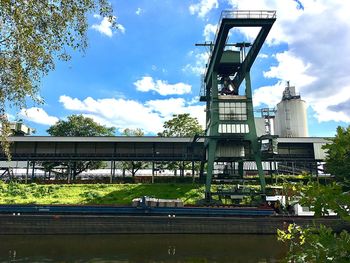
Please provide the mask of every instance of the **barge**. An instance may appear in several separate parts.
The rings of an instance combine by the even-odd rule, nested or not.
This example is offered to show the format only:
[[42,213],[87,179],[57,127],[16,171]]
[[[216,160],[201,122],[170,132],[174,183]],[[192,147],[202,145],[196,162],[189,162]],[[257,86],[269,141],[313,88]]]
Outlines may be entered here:
[[325,217],[316,219],[310,216],[276,215],[271,208],[245,207],[142,207],[98,206],[63,205],[0,205],[0,235],[25,234],[186,234],[276,234],[277,229],[285,229],[291,222],[304,226],[311,226],[315,224],[323,224],[332,228],[338,232],[344,229],[350,230],[350,223],[333,216]]

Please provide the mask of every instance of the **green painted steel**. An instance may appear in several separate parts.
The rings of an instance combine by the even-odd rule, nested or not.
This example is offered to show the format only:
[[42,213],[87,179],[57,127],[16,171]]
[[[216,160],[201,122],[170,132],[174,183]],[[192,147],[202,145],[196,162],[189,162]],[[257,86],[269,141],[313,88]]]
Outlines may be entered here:
[[[261,146],[257,136],[255,127],[250,74],[250,70],[272,26],[276,19],[276,15],[275,11],[224,11],[222,15],[204,78],[203,89],[201,96],[201,101],[206,101],[207,105],[206,111],[207,117],[206,137],[205,144],[207,168],[206,187],[206,198],[211,199],[211,186],[215,162],[238,162],[239,174],[243,175],[243,164],[245,159],[254,159],[256,163],[261,185],[261,192],[264,193],[266,184],[262,166]],[[229,33],[231,29],[242,27],[259,27],[260,31],[252,44],[243,42],[233,43],[228,43]],[[241,84],[245,80],[245,90],[239,92]],[[238,50],[229,49],[226,47],[236,47]],[[243,155],[240,153],[243,149]]]

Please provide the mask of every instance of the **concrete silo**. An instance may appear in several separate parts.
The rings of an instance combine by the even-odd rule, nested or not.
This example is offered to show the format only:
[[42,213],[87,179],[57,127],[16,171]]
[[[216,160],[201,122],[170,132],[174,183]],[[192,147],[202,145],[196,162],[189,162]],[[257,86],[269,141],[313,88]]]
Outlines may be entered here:
[[281,102],[277,104],[277,107],[275,121],[275,134],[281,137],[308,137],[307,119],[307,115],[306,111],[307,107],[305,101],[301,99],[300,95],[297,95],[295,91],[295,87],[291,87],[287,81],[287,86],[284,91]]

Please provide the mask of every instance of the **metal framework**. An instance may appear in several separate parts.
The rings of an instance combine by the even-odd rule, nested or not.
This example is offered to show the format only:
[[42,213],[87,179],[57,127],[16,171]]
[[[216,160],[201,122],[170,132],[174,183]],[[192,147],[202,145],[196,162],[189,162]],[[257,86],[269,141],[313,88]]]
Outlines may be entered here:
[[[8,137],[11,144],[11,156],[13,161],[54,161],[77,160],[104,160],[109,161],[113,160],[122,161],[192,161],[201,161],[205,145],[205,139],[199,139],[193,142],[193,138],[181,138],[153,137],[149,136],[141,137],[62,137],[40,136],[21,136],[17,137]],[[263,156],[263,161],[271,161],[275,160],[280,162],[303,161],[311,162],[320,161],[324,161],[325,152],[321,147],[329,141],[325,138],[311,137],[305,138],[278,138],[278,154],[274,156]],[[6,161],[7,158],[0,147],[0,161]]]
[[[68,160],[72,161],[85,160],[96,160],[139,161],[201,161],[203,154],[203,141],[199,141],[193,142],[193,138],[189,138],[144,137],[128,137],[124,136],[106,137],[62,137],[40,136],[20,136],[18,137],[9,137],[11,144],[11,154],[12,160],[19,161],[63,161]],[[0,147],[0,160],[6,160],[6,157]]]
[[[272,26],[276,19],[276,11],[224,11],[222,14],[210,56],[208,66],[204,76],[200,100],[207,102],[206,109],[206,138],[205,142],[207,169],[206,188],[206,198],[210,200],[210,192],[215,162],[226,161],[238,161],[240,165],[239,173],[243,174],[243,162],[247,159],[254,159],[256,164],[259,175],[261,187],[261,192],[265,193],[265,180],[261,160],[262,158],[255,128],[250,75],[250,69],[260,50]],[[252,44],[243,42],[232,44],[228,43],[230,29],[242,27],[254,27],[261,28]],[[245,80],[245,91],[238,92],[243,80]],[[238,47],[238,51],[226,49],[227,45]]]
[[[64,137],[39,136],[20,136],[16,137],[9,137],[11,144],[11,148],[12,162],[6,162],[7,158],[0,148],[0,178],[13,177],[12,173],[12,169],[23,168],[27,169],[25,175],[26,180],[32,180],[35,176],[37,170],[40,169],[40,162],[45,161],[60,162],[69,161],[73,163],[80,161],[101,160],[110,162],[110,182],[112,182],[115,175],[115,162],[122,161],[146,161],[154,163],[159,162],[175,161],[192,162],[192,176],[194,173],[194,163],[202,160],[204,149],[204,139],[182,138],[150,137]],[[278,138],[278,154],[273,156],[269,155],[263,155],[263,162],[262,164],[265,174],[299,174],[303,171],[317,176],[319,169],[322,174],[322,164],[324,161],[325,153],[321,146],[329,142],[323,138]],[[239,168],[247,174],[256,174],[257,168],[252,158],[246,158],[244,164],[236,162],[227,166],[229,178],[221,178],[223,174],[217,174],[213,181],[218,182],[222,180],[231,181],[235,178],[236,174],[231,174],[232,171]],[[229,160],[233,158],[220,157],[220,160]]]

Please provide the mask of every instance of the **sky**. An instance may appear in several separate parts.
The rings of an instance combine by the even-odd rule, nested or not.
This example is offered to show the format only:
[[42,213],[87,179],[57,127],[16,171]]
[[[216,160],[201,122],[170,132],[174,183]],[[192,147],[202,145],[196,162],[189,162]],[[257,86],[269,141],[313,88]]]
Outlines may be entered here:
[[[44,77],[40,85],[40,96],[44,98],[44,104],[37,105],[29,102],[27,108],[17,112],[9,112],[12,118],[23,119],[28,126],[36,129],[36,135],[47,135],[46,130],[57,121],[73,114],[83,114],[104,125],[117,128],[116,136],[126,128],[140,128],[148,135],[154,135],[162,130],[163,123],[172,118],[173,114],[189,113],[204,125],[205,115],[205,105],[199,101],[201,78],[209,55],[207,47],[196,47],[195,44],[213,40],[222,10],[276,10],[277,19],[251,70],[253,101],[255,109],[266,107],[274,108],[281,99],[282,92],[288,80],[307,103],[309,136],[333,136],[337,126],[348,126],[350,122],[350,1],[338,0],[142,0],[111,0],[118,25],[118,30],[112,29],[108,20],[93,13],[89,15],[89,27],[88,32],[89,46],[84,53],[73,53],[71,61],[65,62],[57,61],[55,70]],[[243,28],[234,34],[241,41],[251,41],[256,36],[256,31],[248,28]]]

